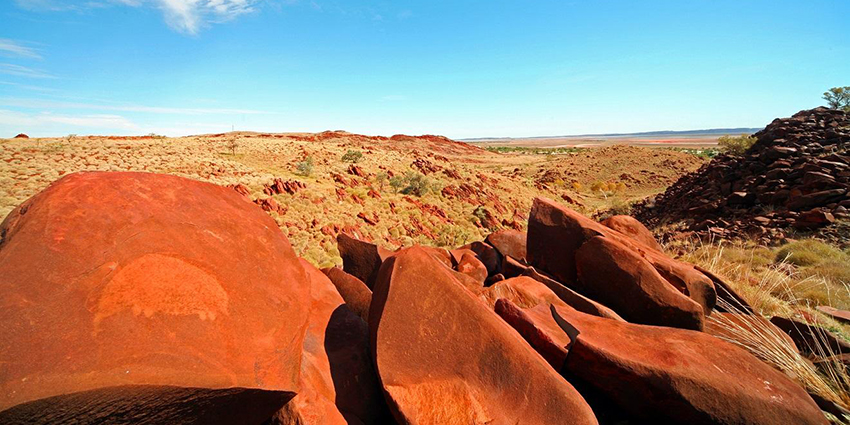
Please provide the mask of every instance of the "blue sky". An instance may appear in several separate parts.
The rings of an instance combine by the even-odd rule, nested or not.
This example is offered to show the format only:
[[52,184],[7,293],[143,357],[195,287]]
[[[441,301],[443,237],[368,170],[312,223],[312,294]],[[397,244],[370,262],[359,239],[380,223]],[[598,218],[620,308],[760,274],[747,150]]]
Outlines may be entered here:
[[0,138],[23,132],[35,137],[71,134],[166,134],[171,136],[237,130],[288,132],[339,129],[368,134],[442,134],[456,138],[494,136],[527,136],[764,126],[773,119],[822,104],[821,95],[828,87],[850,85],[850,1],[719,1],[473,1],[178,0],[3,0],[0,4]]

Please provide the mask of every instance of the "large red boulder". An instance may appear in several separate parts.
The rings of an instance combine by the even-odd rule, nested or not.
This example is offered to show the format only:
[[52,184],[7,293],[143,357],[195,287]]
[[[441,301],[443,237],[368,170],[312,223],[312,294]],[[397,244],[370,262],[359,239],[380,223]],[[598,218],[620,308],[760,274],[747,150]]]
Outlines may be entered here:
[[510,256],[525,263],[527,250],[526,247],[526,233],[516,230],[508,229],[498,231],[488,235],[485,241],[492,246],[501,254],[506,256]]
[[556,321],[568,334],[577,336],[570,346],[565,366],[565,371],[593,386],[635,417],[650,423],[723,424],[755,424],[770,425],[793,424],[827,424],[826,418],[805,390],[786,376],[737,346],[701,332],[671,328],[639,325],[604,319],[582,313],[568,307],[551,306]]
[[342,424],[352,423],[373,424],[384,423],[386,409],[368,351],[368,327],[364,321],[351,312],[327,276],[305,261],[300,260],[311,282],[311,308],[301,361],[301,391],[274,416],[274,423],[297,425],[304,424]]
[[607,237],[595,236],[584,243],[576,252],[578,280],[589,296],[609,307],[630,322],[702,330],[704,319],[702,306],[678,291],[664,279],[648,261],[627,247]]
[[615,215],[603,221],[602,224],[610,228],[630,237],[635,240],[643,244],[660,252],[664,250],[657,241],[651,231],[644,226],[641,222],[630,216],[626,215]]
[[[701,305],[705,315],[709,315],[716,302],[716,293],[712,280],[689,264],[668,257],[662,253],[626,235],[587,218],[576,212],[545,198],[535,198],[529,218],[527,245],[527,253],[529,264],[552,275],[559,282],[583,292],[577,281],[576,253],[583,244],[595,236],[604,236],[627,247],[648,261],[669,284]],[[605,285],[603,280],[599,285]]]
[[[93,397],[110,399],[109,409],[129,409],[142,417],[152,409],[167,409],[161,402],[149,402],[152,395],[108,390],[118,386],[146,386],[155,393],[183,388],[200,404],[218,389],[243,388],[236,393],[272,397],[272,412],[298,391],[301,351],[309,310],[310,284],[291,247],[274,220],[232,189],[169,175],[95,172],[68,175],[14,209],[0,227],[0,409],[48,397],[70,395],[71,405],[63,407],[66,414],[82,413]],[[231,416],[249,418],[253,411],[231,410]],[[244,410],[252,404],[243,400]]]
[[562,378],[507,324],[478,300],[456,279],[454,274],[424,249],[414,247],[395,255],[383,264],[374,292],[369,321],[372,353],[386,396],[398,422],[407,424],[476,423],[595,424],[596,420],[590,408],[576,390]]

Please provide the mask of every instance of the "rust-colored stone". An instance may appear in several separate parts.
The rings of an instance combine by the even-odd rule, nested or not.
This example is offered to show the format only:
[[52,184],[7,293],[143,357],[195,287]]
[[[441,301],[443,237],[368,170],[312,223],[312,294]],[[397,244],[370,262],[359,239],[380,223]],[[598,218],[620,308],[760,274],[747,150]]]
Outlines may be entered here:
[[0,226],[0,389],[0,409],[41,398],[128,385],[169,386],[200,389],[244,388],[292,394],[297,391],[302,341],[306,326],[310,284],[289,243],[270,217],[231,189],[174,176],[143,173],[92,172],[69,174],[15,209]]

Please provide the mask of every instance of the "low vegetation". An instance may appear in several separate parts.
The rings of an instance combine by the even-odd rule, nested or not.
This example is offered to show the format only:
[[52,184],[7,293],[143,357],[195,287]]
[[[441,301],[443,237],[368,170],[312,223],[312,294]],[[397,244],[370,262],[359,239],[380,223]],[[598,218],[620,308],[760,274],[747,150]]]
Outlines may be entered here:
[[[671,251],[685,252],[682,258],[724,277],[753,307],[756,313],[767,318],[778,315],[811,322],[850,342],[850,328],[815,309],[820,304],[846,309],[850,307],[850,283],[847,279],[846,270],[850,269],[850,255],[824,242],[815,240],[803,240],[772,249],[746,243],[736,244],[687,242],[667,247]],[[829,347],[823,334],[811,349],[821,357],[829,359],[816,367],[787,344],[777,328],[760,321],[741,323],[731,321],[720,315],[711,315],[708,320],[728,331],[729,341],[741,346],[803,384],[808,391],[845,407],[850,407],[850,380],[846,367]],[[828,271],[821,266],[828,262],[837,262],[840,266]],[[741,312],[738,307],[726,303],[720,306],[731,312]]]
[[742,155],[755,143],[757,139],[750,135],[743,134],[738,136],[723,136],[718,139],[718,145],[722,152],[733,155]]

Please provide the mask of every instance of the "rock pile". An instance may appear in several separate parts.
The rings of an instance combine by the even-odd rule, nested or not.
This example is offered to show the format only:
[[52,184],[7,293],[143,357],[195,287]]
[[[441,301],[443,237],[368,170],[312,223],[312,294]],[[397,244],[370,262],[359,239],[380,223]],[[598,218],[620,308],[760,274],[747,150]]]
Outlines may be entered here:
[[648,202],[636,208],[636,218],[651,224],[684,220],[690,229],[704,236],[732,237],[747,236],[762,238],[766,242],[783,237],[786,228],[814,229],[829,225],[839,219],[847,219],[850,206],[850,115],[842,111],[823,108],[817,108],[800,112],[789,118],[775,120],[765,128],[754,135],[758,140],[742,157],[720,155],[697,171],[683,176],[653,202]]
[[[136,173],[83,173],[66,176],[13,211],[0,227],[0,423],[102,423],[437,424],[566,423],[827,424],[816,402],[798,384],[749,353],[703,329],[706,315],[723,314],[740,322],[757,319],[720,278],[664,255],[644,226],[630,217],[615,217],[601,225],[547,199],[534,200],[527,233],[503,229],[484,240],[451,250],[416,246],[392,252],[341,233],[337,240],[344,267],[319,270],[297,257],[272,220],[239,191],[171,176]],[[716,305],[736,304],[743,313],[722,312]]]

